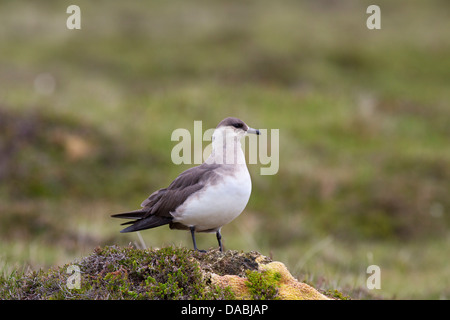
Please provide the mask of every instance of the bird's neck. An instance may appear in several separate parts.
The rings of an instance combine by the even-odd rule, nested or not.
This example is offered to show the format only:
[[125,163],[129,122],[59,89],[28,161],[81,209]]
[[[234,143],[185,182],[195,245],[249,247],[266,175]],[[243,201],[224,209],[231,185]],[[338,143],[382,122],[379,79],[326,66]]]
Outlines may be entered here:
[[212,149],[211,154],[207,160],[208,163],[222,164],[233,165],[242,165],[246,166],[245,157],[241,145],[240,141],[240,137],[234,135],[228,134],[224,131],[220,131],[216,130],[213,135],[212,142]]

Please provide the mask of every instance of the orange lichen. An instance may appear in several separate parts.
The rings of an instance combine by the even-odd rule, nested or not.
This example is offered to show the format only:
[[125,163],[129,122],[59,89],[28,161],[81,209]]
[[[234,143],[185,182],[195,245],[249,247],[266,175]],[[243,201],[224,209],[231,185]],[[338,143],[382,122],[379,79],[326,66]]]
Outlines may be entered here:
[[283,263],[276,261],[266,264],[262,264],[259,266],[259,270],[271,274],[275,274],[279,275],[279,279],[278,283],[279,287],[278,293],[278,297],[283,300],[324,300],[329,299],[324,295],[319,292],[315,289],[308,285],[300,282],[294,278]]
[[[275,261],[267,264],[260,264],[257,272],[261,272],[263,276],[261,278],[271,282],[276,286],[278,290],[276,298],[284,300],[324,300],[329,298],[319,292],[315,289],[308,285],[300,282],[294,278],[283,263]],[[237,299],[252,299],[251,289],[249,291],[249,282],[247,278],[241,277],[234,275],[224,275],[222,276],[212,273],[211,278],[212,283],[222,288],[229,287]]]
[[236,299],[243,300],[248,300],[252,298],[246,285],[246,279],[235,275],[226,275],[222,276],[215,274],[211,274],[211,280],[213,284],[217,285],[222,288],[229,287],[233,293]]

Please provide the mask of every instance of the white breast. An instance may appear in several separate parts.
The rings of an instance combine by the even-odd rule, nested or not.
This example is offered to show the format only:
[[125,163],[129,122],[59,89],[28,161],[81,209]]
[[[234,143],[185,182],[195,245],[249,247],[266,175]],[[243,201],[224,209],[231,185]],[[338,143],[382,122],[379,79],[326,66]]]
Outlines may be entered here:
[[179,222],[188,226],[195,226],[197,231],[209,230],[214,231],[227,224],[241,214],[248,202],[251,192],[251,180],[246,164],[237,166],[232,175],[225,175],[214,184],[207,185],[198,192],[187,199],[184,204],[178,207],[176,211],[172,213],[175,222]]

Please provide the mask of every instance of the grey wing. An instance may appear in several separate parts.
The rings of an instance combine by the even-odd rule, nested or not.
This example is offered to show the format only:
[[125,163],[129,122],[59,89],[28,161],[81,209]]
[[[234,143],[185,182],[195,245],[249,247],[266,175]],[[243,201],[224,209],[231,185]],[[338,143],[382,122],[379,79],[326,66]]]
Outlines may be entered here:
[[172,219],[171,212],[175,211],[177,207],[184,203],[187,198],[194,193],[202,189],[208,179],[213,179],[217,174],[214,170],[218,165],[202,163],[202,165],[191,168],[183,172],[167,187],[154,192],[145,200],[141,204],[142,209],[114,215],[111,217],[131,219],[135,220],[123,224],[133,224],[120,232],[128,232],[146,229],[166,224],[171,223]]
[[183,204],[186,199],[191,195],[200,190],[205,186],[207,180],[213,178],[217,174],[214,170],[219,165],[213,164],[209,164],[203,163],[202,165],[188,169],[180,174],[167,188],[161,189],[153,193],[145,200],[140,204],[143,209],[148,208],[147,215],[155,215],[168,217],[172,217],[170,213],[176,210],[179,205]]

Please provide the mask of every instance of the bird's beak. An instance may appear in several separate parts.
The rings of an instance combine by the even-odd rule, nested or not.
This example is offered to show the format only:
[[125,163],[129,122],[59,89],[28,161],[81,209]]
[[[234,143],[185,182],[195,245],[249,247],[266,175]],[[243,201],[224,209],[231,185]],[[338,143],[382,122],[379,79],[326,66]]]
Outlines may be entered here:
[[260,135],[260,131],[257,129],[251,128],[249,127],[247,131],[247,133],[256,134],[256,135]]

